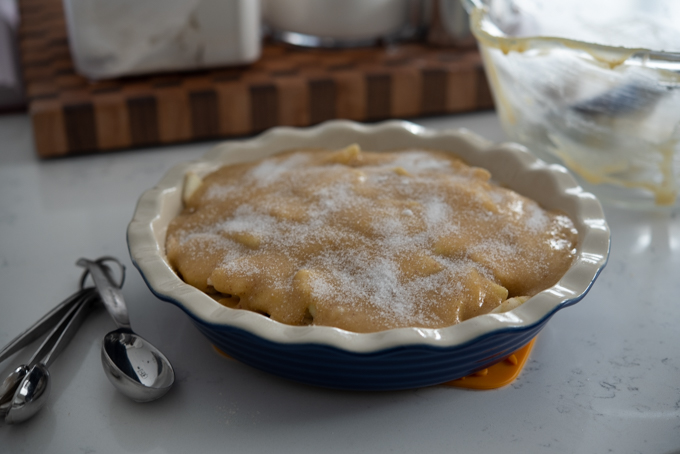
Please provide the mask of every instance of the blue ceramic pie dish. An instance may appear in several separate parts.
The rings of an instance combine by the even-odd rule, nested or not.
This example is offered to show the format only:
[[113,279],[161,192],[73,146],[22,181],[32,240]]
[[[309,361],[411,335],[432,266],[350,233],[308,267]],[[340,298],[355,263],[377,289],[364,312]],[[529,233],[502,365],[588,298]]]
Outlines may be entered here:
[[[390,390],[414,388],[438,384],[468,375],[502,360],[534,338],[557,311],[582,300],[607,262],[609,250],[609,230],[600,204],[594,196],[583,191],[563,167],[544,163],[517,144],[493,144],[464,130],[433,131],[401,120],[367,125],[345,121],[332,121],[310,129],[276,128],[256,138],[220,144],[198,161],[177,165],[157,185],[142,195],[128,230],[128,245],[133,262],[155,295],[182,308],[213,345],[241,362],[282,377],[308,384],[339,389],[368,390]],[[356,333],[325,326],[292,326],[279,323],[257,313],[224,307],[206,294],[183,282],[174,272],[165,257],[165,235],[169,222],[182,211],[182,193],[187,173],[207,174],[223,165],[257,159],[291,148],[339,148],[357,142],[363,149],[379,151],[409,148],[434,149],[452,152],[471,165],[487,168],[495,181],[539,202],[544,208],[561,211],[570,216],[579,232],[577,254],[571,267],[559,282],[510,311],[482,315],[452,326],[438,329],[402,328],[373,333]]]

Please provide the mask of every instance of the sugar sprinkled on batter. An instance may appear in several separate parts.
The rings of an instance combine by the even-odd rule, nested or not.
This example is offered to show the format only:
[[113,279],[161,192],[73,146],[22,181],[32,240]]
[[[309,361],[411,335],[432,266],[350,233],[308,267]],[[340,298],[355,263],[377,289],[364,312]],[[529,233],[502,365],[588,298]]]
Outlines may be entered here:
[[201,187],[188,199],[185,211],[169,226],[167,246],[168,259],[186,281],[234,307],[257,311],[283,323],[329,325],[363,333],[404,326],[435,327],[447,326],[492,310],[509,297],[532,295],[554,284],[572,263],[577,234],[567,217],[543,210],[535,202],[489,183],[489,172],[467,166],[448,153],[413,150],[389,153],[360,152],[356,146],[337,151],[294,151],[257,162],[226,167],[206,177]]

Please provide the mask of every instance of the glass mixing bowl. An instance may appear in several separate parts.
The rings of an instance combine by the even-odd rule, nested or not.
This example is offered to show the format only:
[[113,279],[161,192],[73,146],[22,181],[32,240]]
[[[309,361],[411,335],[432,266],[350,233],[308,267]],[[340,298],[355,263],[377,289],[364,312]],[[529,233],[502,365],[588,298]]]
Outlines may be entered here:
[[471,28],[478,42],[501,121],[512,140],[522,143],[545,160],[564,164],[577,174],[583,186],[604,200],[631,207],[660,206],[676,206],[678,201],[678,178],[680,174],[680,2],[668,0],[573,0],[566,2],[547,0],[463,0],[471,14]]

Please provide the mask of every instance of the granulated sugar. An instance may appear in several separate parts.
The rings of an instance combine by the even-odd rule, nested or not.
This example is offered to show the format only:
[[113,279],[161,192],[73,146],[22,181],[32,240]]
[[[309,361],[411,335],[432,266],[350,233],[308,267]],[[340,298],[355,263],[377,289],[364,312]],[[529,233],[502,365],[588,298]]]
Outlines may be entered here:
[[[414,151],[399,153],[361,153],[349,149],[342,152],[297,152],[260,162],[223,180],[218,173],[206,178],[204,190],[190,200],[186,212],[172,223],[168,233],[168,257],[181,274],[195,279],[192,285],[240,297],[239,307],[264,313],[281,322],[297,324],[311,323],[326,324],[356,331],[371,331],[406,326],[441,327],[490,311],[508,297],[525,295],[508,294],[503,281],[508,269],[523,269],[519,290],[531,295],[553,284],[570,264],[575,241],[574,226],[541,209],[534,202],[488,183],[488,173],[469,168],[445,153]],[[204,260],[216,264],[203,270]]]

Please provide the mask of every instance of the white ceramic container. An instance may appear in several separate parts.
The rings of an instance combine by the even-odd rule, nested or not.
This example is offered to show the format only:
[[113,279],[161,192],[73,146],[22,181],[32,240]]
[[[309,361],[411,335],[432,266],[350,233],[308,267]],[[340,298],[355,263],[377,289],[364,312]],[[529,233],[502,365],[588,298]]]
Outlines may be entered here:
[[406,26],[415,3],[411,0],[263,0],[263,20],[270,27],[275,38],[292,44],[313,47],[351,47],[373,44],[378,39],[396,35]]
[[220,66],[246,64],[258,59],[261,51],[260,0],[64,0],[64,4],[70,47],[76,70],[90,79],[98,79],[157,72],[187,70]]

